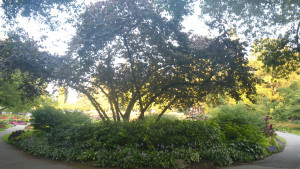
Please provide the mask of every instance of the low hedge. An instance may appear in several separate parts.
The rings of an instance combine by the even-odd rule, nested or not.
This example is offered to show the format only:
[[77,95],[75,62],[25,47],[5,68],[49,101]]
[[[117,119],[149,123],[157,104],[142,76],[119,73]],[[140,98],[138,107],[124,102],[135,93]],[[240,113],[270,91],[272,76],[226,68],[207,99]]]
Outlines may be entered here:
[[22,133],[17,139],[18,141],[14,143],[25,151],[34,154],[57,160],[88,162],[92,161],[95,166],[106,167],[139,168],[144,167],[167,168],[176,166],[176,160],[181,159],[189,163],[198,162],[202,159],[208,160],[216,165],[221,166],[232,164],[234,161],[247,162],[275,153],[271,147],[276,147],[278,151],[282,149],[279,145],[275,137],[267,137],[259,127],[244,122],[235,123],[236,119],[241,119],[241,117],[236,117],[226,123],[220,122],[216,115],[213,119],[202,121],[197,121],[166,119],[156,122],[151,118],[129,122],[103,122],[93,123],[86,121],[83,123],[72,119],[79,116],[71,116],[63,118],[73,122],[62,121],[55,126],[53,125],[47,128],[42,127],[38,130]]
[[[223,143],[223,135],[220,131],[218,126],[215,122],[207,121],[182,121],[178,120],[172,121],[163,121],[156,123],[151,123],[139,120],[132,122],[101,122],[95,124],[91,123],[57,127],[48,132],[41,131],[39,134],[24,136],[22,141],[18,143],[19,147],[26,151],[36,155],[40,155],[54,159],[60,160],[77,161],[95,161],[95,166],[108,167],[138,168],[143,166],[162,167],[171,167],[175,165],[175,159],[183,159],[189,162],[197,162],[202,157],[210,160],[220,165],[226,165],[232,162],[230,157],[222,162],[220,162],[223,151],[226,147]],[[211,147],[216,150],[211,151]]]

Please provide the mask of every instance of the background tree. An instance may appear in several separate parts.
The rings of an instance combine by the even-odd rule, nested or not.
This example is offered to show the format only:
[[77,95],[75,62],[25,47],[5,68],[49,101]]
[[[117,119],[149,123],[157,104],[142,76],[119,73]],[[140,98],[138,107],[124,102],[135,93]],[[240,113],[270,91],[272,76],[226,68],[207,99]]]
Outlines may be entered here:
[[[135,105],[139,108],[140,114],[139,118],[143,120],[145,111],[154,105],[164,105],[161,115],[169,108],[174,105],[190,106],[202,99],[208,94],[216,95],[220,93],[228,92],[234,98],[238,99],[242,93],[246,93],[249,98],[254,92],[253,80],[247,66],[243,45],[236,40],[231,40],[227,34],[211,40],[203,47],[196,41],[189,38],[188,34],[181,32],[182,25],[167,16],[173,16],[165,13],[166,11],[150,1],[146,0],[141,1],[129,0],[114,0],[98,2],[90,6],[82,16],[81,23],[78,27],[77,33],[73,40],[69,57],[65,59],[66,65],[62,66],[64,72],[67,85],[85,94],[93,104],[103,120],[109,119],[103,108],[92,94],[96,92],[101,92],[108,98],[115,120],[129,120],[131,111]],[[121,113],[121,107],[124,107],[125,111]],[[71,67],[66,68],[69,64]]]
[[299,82],[300,81],[292,83],[289,87],[283,87],[279,89],[280,97],[279,101],[275,108],[273,112],[273,116],[274,116],[276,120],[281,121],[287,121],[289,120],[294,121],[298,121],[300,118],[300,105],[299,107],[300,99],[300,95]]
[[207,24],[212,28],[216,28],[224,30],[224,27],[228,29],[232,27],[236,29],[239,34],[244,34],[251,40],[253,38],[257,38],[259,39],[265,37],[265,35],[273,35],[273,38],[277,38],[283,33],[285,38],[295,50],[300,51],[299,37],[300,19],[300,13],[299,2],[296,0],[272,1],[262,0],[264,1],[254,1],[232,0],[200,0],[201,15],[202,17],[209,16],[210,20],[207,20]]
[[288,41],[287,41],[283,39],[261,39],[263,40],[256,41],[254,45],[254,49],[253,52],[255,56],[256,56],[258,60],[262,61],[263,65],[263,67],[267,73],[270,73],[273,78],[280,78],[288,76],[291,72],[296,71],[299,67],[299,52],[293,50],[291,46],[289,46]]
[[34,105],[38,104],[39,100],[39,97],[31,98],[26,97],[27,94],[23,87],[21,86],[22,82],[22,77],[20,76],[21,74],[20,72],[16,72],[16,73],[12,75],[11,79],[0,79],[0,111],[5,111],[18,112],[29,111]]
[[[254,60],[257,60],[252,66],[256,67],[257,70],[261,69],[260,72],[261,73],[260,77],[265,80],[264,83],[266,83],[270,86],[273,96],[277,93],[279,87],[286,87],[290,84],[284,85],[283,79],[288,79],[291,74],[298,71],[299,67],[299,53],[291,48],[293,47],[288,45],[288,41],[281,39],[264,39],[255,41],[254,48],[252,56]],[[266,78],[268,76],[271,78]]]
[[1,97],[1,101],[0,105],[11,109],[15,108],[19,110],[24,109],[19,107],[32,106],[30,102],[34,103],[34,101],[42,95],[45,94],[45,90],[47,83],[51,81],[52,73],[54,73],[55,62],[55,57],[50,56],[48,53],[39,51],[38,47],[34,41],[32,41],[25,37],[21,37],[14,34],[10,34],[8,39],[0,41],[0,79]]
[[52,30],[65,23],[58,19],[59,17],[59,12],[63,12],[70,16],[67,21],[68,22],[74,21],[75,16],[79,15],[84,7],[84,3],[81,3],[76,0],[21,0],[15,1],[7,0],[3,0],[1,6],[4,12],[4,15],[7,22],[8,23],[13,25],[17,23],[17,18],[21,16],[22,17],[38,20],[41,23],[47,24]]

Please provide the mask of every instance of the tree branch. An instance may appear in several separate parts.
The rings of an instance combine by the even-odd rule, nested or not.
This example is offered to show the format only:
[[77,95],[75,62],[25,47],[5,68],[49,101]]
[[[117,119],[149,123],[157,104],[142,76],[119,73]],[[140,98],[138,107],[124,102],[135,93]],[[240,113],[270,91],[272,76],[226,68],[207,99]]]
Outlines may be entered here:
[[141,114],[142,116],[139,116],[143,118],[143,109],[144,111],[143,106],[143,104],[140,92],[139,84],[138,86],[135,74],[134,65],[134,61],[128,45],[127,40],[125,36],[123,36],[124,42],[124,44],[126,48],[129,59],[131,70],[133,81],[135,88],[137,92],[137,95],[139,102]]
[[122,118],[124,117],[119,108],[118,101],[116,99],[118,98],[114,99],[112,97],[114,96],[108,96],[110,95],[106,92],[105,91],[101,86],[97,85],[105,96],[108,98],[110,106],[113,112],[114,120],[120,121],[121,120],[120,117],[121,114]]
[[162,90],[157,91],[153,97],[152,96],[149,102],[148,102],[144,108],[144,111],[146,111],[153,102],[167,90],[173,87],[184,85],[189,86],[198,86],[203,85],[208,82],[211,82],[212,75],[210,75],[207,79],[200,83],[194,83],[180,82],[172,83],[165,86],[160,89]]
[[81,92],[87,96],[90,101],[97,111],[101,119],[104,121],[108,120],[109,122],[109,118],[101,106],[91,94],[89,93],[82,87],[70,86],[73,88]]
[[300,54],[300,49],[299,38],[299,34],[300,24],[300,20],[297,27],[297,29],[295,39],[296,44],[297,42],[297,52],[299,52]]
[[156,122],[158,122],[166,111],[170,108],[170,106],[179,98],[175,97],[163,110],[159,115],[157,119],[156,118]]

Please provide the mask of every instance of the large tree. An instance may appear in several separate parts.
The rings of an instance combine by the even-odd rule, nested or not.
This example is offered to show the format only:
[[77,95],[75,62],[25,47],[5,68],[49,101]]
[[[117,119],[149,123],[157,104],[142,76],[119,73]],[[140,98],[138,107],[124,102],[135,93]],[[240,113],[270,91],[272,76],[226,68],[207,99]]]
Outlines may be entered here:
[[26,90],[25,86],[23,86],[23,81],[24,77],[21,77],[21,73],[20,72],[16,72],[12,75],[11,75],[10,79],[0,78],[0,111],[22,112],[31,110],[31,108],[39,104],[41,100],[40,97],[35,96],[33,98],[32,93],[28,93]]
[[258,60],[262,61],[263,65],[263,67],[267,73],[270,73],[273,78],[280,78],[288,76],[290,72],[296,71],[299,67],[300,58],[299,57],[299,52],[293,50],[291,46],[289,45],[287,40],[283,39],[271,39],[268,38],[264,39],[255,41],[253,52],[253,54]]
[[149,0],[112,0],[98,2],[88,7],[86,11],[82,16],[76,35],[73,39],[70,49],[70,54],[65,60],[61,68],[62,72],[60,78],[67,85],[85,94],[94,106],[103,120],[109,119],[103,108],[92,93],[102,92],[109,100],[114,120],[129,120],[131,112],[134,106],[138,107],[140,112],[139,118],[143,120],[145,111],[155,105],[160,105],[164,107],[160,115],[173,105],[182,106],[191,106],[196,102],[203,100],[208,94],[215,95],[227,92],[236,99],[244,92],[249,98],[254,92],[253,80],[246,60],[243,45],[239,43],[238,39],[233,40],[227,32],[214,39],[210,39],[205,42],[202,38],[190,38],[187,33],[182,33],[182,27],[176,15],[169,13],[163,8]]
[[260,78],[262,83],[258,83],[261,85],[257,85],[258,91],[264,91],[262,95],[268,95],[268,90],[272,94],[268,96],[272,100],[277,99],[278,95],[278,89],[281,87],[287,87],[292,81],[296,80],[294,76],[299,70],[299,52],[295,51],[289,44],[287,40],[283,39],[271,39],[268,38],[264,39],[255,41],[252,56],[252,66],[256,69],[255,73],[256,77]]
[[0,106],[5,108],[14,109],[18,111],[29,106],[30,108],[30,104],[36,100],[40,95],[45,94],[45,90],[47,83],[51,81],[53,76],[56,61],[55,57],[52,56],[45,52],[41,52],[38,48],[37,43],[25,37],[21,37],[14,34],[10,34],[8,38],[4,40],[0,41]]

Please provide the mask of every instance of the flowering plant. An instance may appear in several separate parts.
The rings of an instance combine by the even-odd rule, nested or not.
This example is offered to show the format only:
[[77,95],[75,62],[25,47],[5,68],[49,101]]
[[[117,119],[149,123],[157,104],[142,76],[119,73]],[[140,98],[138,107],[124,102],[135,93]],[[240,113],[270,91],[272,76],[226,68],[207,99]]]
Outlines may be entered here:
[[273,128],[273,124],[270,124],[269,121],[270,117],[266,116],[264,120],[265,120],[264,134],[265,132],[266,136],[270,137],[268,136],[275,136],[275,132]]

